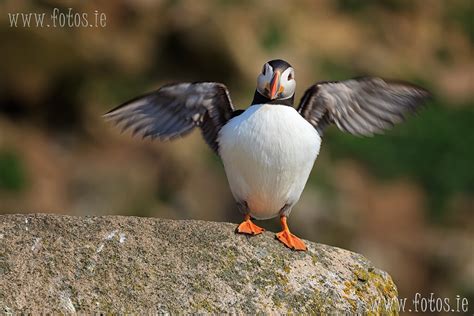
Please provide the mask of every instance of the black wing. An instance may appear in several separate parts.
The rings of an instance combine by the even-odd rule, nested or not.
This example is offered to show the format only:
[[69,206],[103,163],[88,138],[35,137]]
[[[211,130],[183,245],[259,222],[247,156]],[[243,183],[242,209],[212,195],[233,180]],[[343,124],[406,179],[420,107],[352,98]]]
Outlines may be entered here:
[[403,82],[387,81],[380,78],[369,77],[354,79],[336,82],[323,82],[313,85],[305,92],[298,109],[299,113],[317,129],[320,135],[329,124],[334,123],[341,130],[355,135],[368,136],[382,132],[390,128],[395,124],[404,121],[406,114],[413,112],[430,97],[430,93],[425,89]]
[[195,127],[200,127],[204,138],[208,145],[216,152],[218,151],[217,135],[220,129],[232,116],[234,108],[231,102],[227,88],[223,84],[211,82],[201,83],[182,83],[163,86],[156,91],[129,101],[113,109],[103,116],[122,127],[122,131],[132,130],[134,135],[139,134],[144,138],[149,137],[153,139],[167,140],[187,134]]

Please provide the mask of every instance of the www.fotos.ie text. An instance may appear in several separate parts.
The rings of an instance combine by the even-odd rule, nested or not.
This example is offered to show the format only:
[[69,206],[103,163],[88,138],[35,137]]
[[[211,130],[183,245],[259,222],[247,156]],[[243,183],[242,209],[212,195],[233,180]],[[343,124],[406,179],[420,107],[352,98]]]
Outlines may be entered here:
[[15,28],[78,28],[82,27],[97,28],[102,28],[106,27],[106,14],[96,10],[92,13],[82,12],[75,12],[72,8],[62,11],[58,8],[54,8],[50,14],[44,13],[29,12],[25,13],[20,12],[12,13],[8,13],[10,27]]
[[[467,298],[457,294],[455,298],[443,297],[438,297],[434,292],[426,296],[420,293],[416,293],[412,299],[404,298],[399,298],[389,299],[387,302],[384,298],[382,302],[386,310],[390,310],[397,309],[394,304],[398,305],[398,312],[407,313],[462,313],[464,314],[469,312],[469,302]],[[376,311],[380,305],[380,300],[375,300],[374,304],[370,310],[372,311]]]

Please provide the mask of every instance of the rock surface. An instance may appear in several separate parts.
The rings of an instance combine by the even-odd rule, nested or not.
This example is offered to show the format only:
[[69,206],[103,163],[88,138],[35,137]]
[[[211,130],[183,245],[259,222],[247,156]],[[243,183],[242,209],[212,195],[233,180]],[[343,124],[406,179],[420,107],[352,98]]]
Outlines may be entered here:
[[211,313],[253,313],[257,312],[280,313],[329,313],[334,311],[349,313],[383,313],[397,310],[397,289],[388,274],[374,267],[361,255],[334,247],[308,242],[309,252],[293,252],[274,239],[274,234],[269,232],[253,237],[234,234],[235,224],[198,221],[178,221],[162,219],[112,216],[102,217],[78,217],[51,215],[2,215],[0,219],[0,312],[54,313],[95,312],[130,313],[167,313],[188,312]]

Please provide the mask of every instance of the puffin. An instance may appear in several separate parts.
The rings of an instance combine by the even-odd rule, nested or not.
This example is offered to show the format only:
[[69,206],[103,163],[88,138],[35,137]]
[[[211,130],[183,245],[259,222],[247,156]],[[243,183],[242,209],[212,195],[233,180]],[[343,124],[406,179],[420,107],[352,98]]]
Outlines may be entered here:
[[104,114],[105,118],[120,127],[142,137],[164,141],[172,140],[190,133],[195,127],[199,128],[206,143],[222,161],[231,191],[244,220],[236,227],[236,233],[255,236],[262,233],[264,229],[256,225],[251,219],[265,220],[279,216],[282,230],[276,234],[276,239],[292,250],[307,251],[307,247],[301,239],[290,232],[287,220],[294,206],[298,202],[320,150],[324,129],[333,124],[341,131],[358,136],[369,136],[382,133],[396,124],[404,121],[408,114],[415,113],[430,96],[429,91],[414,84],[368,76],[339,81],[321,81],[310,86],[303,95],[297,108],[294,107],[296,82],[294,69],[287,61],[276,59],[265,63],[257,78],[257,83],[252,103],[245,110],[235,109],[226,86],[217,82],[200,82],[168,84],[155,91],[130,100]]

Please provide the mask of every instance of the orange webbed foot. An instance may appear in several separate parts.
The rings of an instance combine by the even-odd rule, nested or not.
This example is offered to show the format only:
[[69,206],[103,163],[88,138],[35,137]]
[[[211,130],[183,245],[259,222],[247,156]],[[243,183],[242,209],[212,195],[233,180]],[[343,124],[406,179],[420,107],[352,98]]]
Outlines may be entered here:
[[236,233],[246,234],[251,235],[257,235],[263,232],[265,229],[262,228],[256,225],[250,220],[250,216],[246,215],[244,220],[236,229]]
[[291,249],[294,250],[299,250],[304,251],[308,250],[304,242],[299,238],[290,232],[285,230],[276,234],[276,238],[286,246]]
[[291,249],[294,250],[306,251],[308,249],[307,248],[304,242],[299,238],[290,232],[288,226],[286,222],[286,216],[281,216],[281,222],[283,230],[280,232],[276,234],[276,238],[286,246]]

